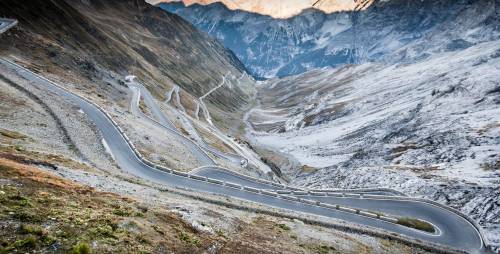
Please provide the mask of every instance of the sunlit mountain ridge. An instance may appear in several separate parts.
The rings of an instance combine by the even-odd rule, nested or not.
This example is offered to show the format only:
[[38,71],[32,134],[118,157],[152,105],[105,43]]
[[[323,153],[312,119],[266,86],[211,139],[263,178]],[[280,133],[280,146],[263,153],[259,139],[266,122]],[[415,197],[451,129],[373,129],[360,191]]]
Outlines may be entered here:
[[[275,18],[288,18],[299,14],[306,9],[313,8],[324,11],[326,13],[330,13],[342,11],[367,9],[375,0],[289,0],[285,1],[279,0],[254,0],[250,1],[246,0],[182,0],[187,7],[194,4],[200,4],[205,5],[220,2],[226,5],[230,10],[243,10],[249,12],[257,13],[271,16]],[[152,4],[157,4],[163,2],[178,2],[181,0],[148,0]]]

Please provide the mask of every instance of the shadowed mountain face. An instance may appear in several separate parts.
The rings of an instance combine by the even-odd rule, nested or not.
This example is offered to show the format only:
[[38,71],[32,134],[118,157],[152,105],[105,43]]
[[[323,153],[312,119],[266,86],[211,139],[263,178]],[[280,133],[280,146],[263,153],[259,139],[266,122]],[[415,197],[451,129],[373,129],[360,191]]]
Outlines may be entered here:
[[181,3],[160,4],[163,9],[178,14],[193,24],[221,41],[232,50],[255,76],[268,78],[278,76],[285,76],[302,73],[315,68],[342,66],[348,64],[370,62],[383,62],[390,63],[419,61],[437,52],[459,50],[486,40],[491,40],[494,35],[491,31],[500,29],[496,26],[499,15],[494,7],[499,4],[499,0],[462,0],[456,1],[442,0],[434,1],[392,0],[377,2],[364,11],[327,14],[317,10],[306,10],[301,14],[289,19],[274,19],[270,17],[242,11],[231,11],[221,4],[201,5],[193,5],[186,7]]
[[[102,0],[30,0],[26,1],[2,0],[0,4],[0,16],[19,19],[19,26],[2,36],[0,43],[0,54],[20,60],[33,69],[62,76],[69,76],[77,81],[86,80],[94,87],[88,89],[113,98],[113,90],[110,85],[130,74],[137,75],[156,96],[161,98],[172,85],[177,84],[192,98],[199,97],[220,83],[223,76],[229,73],[239,77],[245,69],[236,57],[220,43],[210,38],[176,15],[169,14],[143,1],[129,0],[122,1]],[[223,111],[235,111],[250,98],[248,93],[235,87],[219,94],[214,100]]]

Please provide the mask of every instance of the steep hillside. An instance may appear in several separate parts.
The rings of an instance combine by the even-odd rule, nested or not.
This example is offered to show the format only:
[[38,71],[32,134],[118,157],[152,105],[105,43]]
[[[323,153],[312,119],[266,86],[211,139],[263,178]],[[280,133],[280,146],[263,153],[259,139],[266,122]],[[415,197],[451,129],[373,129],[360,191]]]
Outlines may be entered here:
[[295,185],[328,188],[385,187],[394,188],[413,196],[426,197],[460,209],[478,221],[489,230],[491,239],[500,245],[499,233],[500,211],[500,102],[500,45],[497,40],[478,44],[463,50],[436,54],[418,63],[389,65],[371,63],[334,69],[318,70],[287,78],[270,80],[259,85],[260,106],[252,110],[247,116],[251,127],[249,136],[253,137],[255,145],[284,154],[297,161],[298,167],[290,168],[288,164],[281,162],[283,171]]
[[459,50],[484,41],[498,38],[498,21],[498,0],[463,0],[457,1],[441,0],[437,1],[431,0],[416,1],[410,0],[392,0],[388,1],[378,1],[364,11],[327,14],[318,10],[309,9],[290,19],[274,19],[270,17],[242,11],[231,11],[221,4],[212,4],[207,6],[193,5],[186,7],[179,3],[161,4],[163,9],[180,15],[193,24],[221,41],[235,53],[255,76],[267,78],[297,74],[316,68],[341,66],[346,64],[372,62],[383,62],[387,63],[420,61],[437,52]]
[[[2,36],[0,44],[0,54],[19,61],[25,65],[44,73],[67,78],[67,81],[84,85],[81,89],[87,92],[93,91],[119,102],[123,97],[123,93],[117,92],[125,89],[121,85],[125,76],[131,74],[138,76],[158,99],[163,99],[165,93],[176,84],[182,88],[183,102],[190,112],[194,111],[193,100],[217,86],[222,80],[223,75],[227,75],[234,80],[244,72],[244,68],[231,52],[177,16],[166,13],[142,1],[131,1],[91,0],[87,1],[67,0],[33,0],[20,2],[7,0],[0,3],[0,16],[15,18],[19,20],[19,27]],[[251,80],[246,79],[231,89],[226,89],[209,98],[210,105],[218,108],[219,113],[235,112],[245,107],[252,95]]]
[[[226,79],[225,86],[205,98],[209,107],[222,116],[213,120],[231,125],[229,117],[239,118],[251,98],[254,81],[241,74],[240,66],[224,48],[176,17],[134,0],[124,1],[98,0],[39,1],[0,1],[0,15],[19,19],[19,26],[0,36],[0,253],[283,253],[381,253],[428,253],[422,249],[391,240],[311,224],[312,216],[265,206],[252,202],[156,184],[129,171],[115,160],[117,150],[111,150],[113,140],[103,133],[113,128],[95,128],[98,123],[84,106],[71,101],[72,96],[61,96],[61,91],[42,78],[46,77],[75,94],[81,95],[102,107],[127,135],[141,153],[157,163],[178,170],[189,170],[203,165],[177,136],[131,112],[132,82],[124,82],[125,75],[134,74],[156,95],[157,109],[174,124],[178,124],[181,108],[191,113],[192,100],[219,86]],[[176,83],[181,87],[180,94],[174,93],[177,108],[162,100]],[[144,96],[136,104],[144,114],[151,114],[152,107],[144,105]],[[41,77],[5,61],[4,59],[19,63],[38,73]],[[200,126],[200,121],[187,117],[195,128]],[[326,219],[333,223],[343,222]]]

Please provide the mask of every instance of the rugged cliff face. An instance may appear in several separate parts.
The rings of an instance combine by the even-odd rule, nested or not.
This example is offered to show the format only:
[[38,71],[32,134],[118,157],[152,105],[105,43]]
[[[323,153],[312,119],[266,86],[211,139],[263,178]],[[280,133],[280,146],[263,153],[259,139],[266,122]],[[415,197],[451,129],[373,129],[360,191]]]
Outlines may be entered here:
[[[180,15],[193,24],[221,41],[235,53],[255,76],[267,78],[297,74],[316,68],[341,66],[347,64],[371,62],[383,62],[390,63],[419,61],[436,52],[459,50],[496,36],[492,31],[497,29],[499,15],[495,7],[500,3],[496,0],[470,0],[450,1],[446,0],[434,1],[391,0],[376,2],[364,11],[327,14],[321,11],[309,9],[290,19],[274,19],[270,17],[242,11],[231,11],[221,4],[201,5],[193,5],[186,7],[180,3],[160,4],[163,9]],[[478,28],[473,32],[472,27]]]
[[[283,172],[295,185],[319,188],[355,188],[388,187],[397,189],[413,196],[426,197],[462,210],[483,225],[489,232],[491,240],[500,248],[499,230],[500,216],[500,87],[500,45],[497,40],[479,44],[464,50],[437,54],[419,63],[391,65],[369,63],[335,69],[310,71],[301,75],[267,81],[259,87],[260,106],[252,110],[247,116],[252,130],[250,134],[256,145],[290,156],[289,161],[276,160]],[[292,161],[298,161],[299,167],[289,167]]]
[[[413,196],[426,197],[462,210],[482,224],[487,230],[497,249],[500,245],[499,233],[500,213],[499,185],[500,177],[500,26],[498,1],[460,1],[453,4],[438,3],[434,4],[423,1],[427,5],[421,20],[412,15],[402,17],[409,30],[401,30],[389,23],[379,23],[372,33],[375,39],[370,41],[367,37],[362,40],[365,45],[372,44],[372,48],[364,47],[358,56],[383,60],[335,68],[314,70],[298,75],[268,80],[259,86],[259,105],[247,115],[254,143],[288,156],[302,167],[290,167],[280,159],[283,171],[297,185],[323,188],[388,187],[395,188]],[[408,35],[408,42],[393,35]],[[383,12],[377,6],[372,13]],[[367,35],[361,30],[361,36]]]
[[[124,88],[120,85],[126,75],[132,74],[139,77],[158,99],[163,99],[165,93],[177,84],[182,88],[181,95],[188,110],[194,111],[192,101],[220,84],[224,75],[240,77],[244,71],[244,67],[236,57],[222,45],[177,16],[165,12],[142,1],[131,1],[91,0],[82,1],[72,0],[36,0],[22,1],[7,0],[0,2],[0,16],[19,19],[19,26],[2,36],[0,47],[0,54],[20,61],[34,69],[68,79],[83,86],[88,93],[93,91],[101,96],[118,100],[123,94],[116,92]],[[245,80],[208,98],[210,105],[218,108],[219,112],[235,112],[245,107],[251,97],[251,80]]]
[[368,8],[376,0],[285,0],[254,0],[250,1],[246,0],[149,0],[147,1],[153,4],[158,4],[162,2],[183,2],[186,6],[197,4],[207,5],[219,2],[223,4],[232,10],[240,10],[270,16],[274,18],[280,18],[284,19],[292,17],[299,14],[305,9],[314,8],[329,13],[337,12],[341,11],[360,10]]

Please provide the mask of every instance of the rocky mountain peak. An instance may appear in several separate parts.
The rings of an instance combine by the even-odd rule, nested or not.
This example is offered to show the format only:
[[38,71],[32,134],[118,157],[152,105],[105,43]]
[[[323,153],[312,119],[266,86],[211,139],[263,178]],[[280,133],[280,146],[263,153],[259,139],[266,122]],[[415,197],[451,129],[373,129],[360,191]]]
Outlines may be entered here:
[[361,10],[365,9],[375,2],[375,0],[289,0],[285,1],[281,0],[256,0],[252,1],[240,0],[171,0],[150,0],[150,3],[154,4],[174,2],[183,2],[187,7],[195,4],[206,5],[220,2],[232,10],[240,10],[258,14],[270,16],[274,18],[284,19],[293,17],[302,13],[303,11],[311,8],[320,10],[326,13],[331,13],[343,11],[357,10]]

